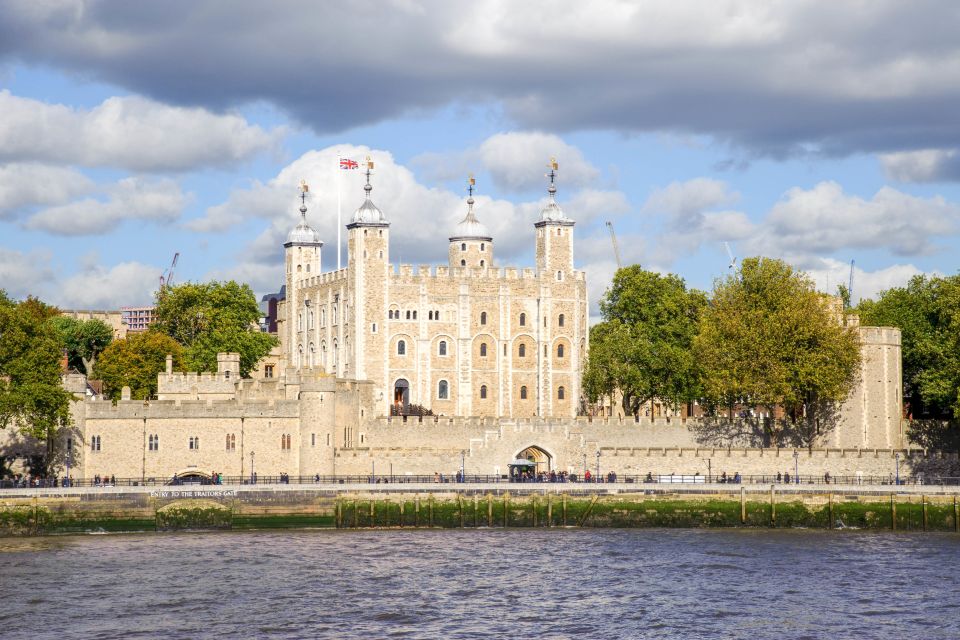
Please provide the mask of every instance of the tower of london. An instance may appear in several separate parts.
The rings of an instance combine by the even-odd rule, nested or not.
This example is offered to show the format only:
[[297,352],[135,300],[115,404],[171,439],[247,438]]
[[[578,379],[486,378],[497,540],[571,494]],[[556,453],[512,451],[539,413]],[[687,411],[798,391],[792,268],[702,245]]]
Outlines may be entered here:
[[471,186],[462,220],[450,231],[447,266],[390,264],[390,216],[374,204],[368,167],[364,200],[347,225],[347,267],[325,273],[321,267],[322,240],[307,221],[307,207],[301,206],[301,221],[289,234],[285,246],[286,297],[278,310],[278,330],[288,372],[323,372],[339,378],[372,381],[376,414],[404,415],[413,407],[428,409],[438,416],[575,417],[581,404],[581,372],[588,349],[588,305],[585,274],[574,267],[574,222],[556,202],[555,170],[549,174],[549,199],[535,223],[535,268],[500,267],[495,259],[494,239],[477,214]]

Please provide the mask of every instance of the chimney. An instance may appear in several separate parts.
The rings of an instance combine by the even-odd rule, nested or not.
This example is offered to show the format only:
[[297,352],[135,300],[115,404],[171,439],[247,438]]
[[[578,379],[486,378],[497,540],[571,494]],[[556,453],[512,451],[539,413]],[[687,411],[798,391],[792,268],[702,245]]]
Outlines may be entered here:
[[173,359],[172,354],[166,354],[166,368],[165,370],[168,375],[173,373]]

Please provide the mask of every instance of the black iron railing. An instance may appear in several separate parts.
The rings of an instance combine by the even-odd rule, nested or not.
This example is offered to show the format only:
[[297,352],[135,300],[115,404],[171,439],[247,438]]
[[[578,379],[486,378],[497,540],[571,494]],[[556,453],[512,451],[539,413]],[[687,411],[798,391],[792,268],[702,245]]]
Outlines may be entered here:
[[960,486],[960,477],[920,476],[904,476],[850,475],[838,476],[808,475],[790,476],[788,482],[784,476],[768,475],[716,476],[649,473],[637,475],[607,475],[585,479],[583,474],[551,475],[511,479],[507,474],[492,475],[468,474],[461,478],[458,474],[400,475],[396,474],[322,475],[289,476],[285,475],[219,476],[214,480],[206,477],[170,478],[124,478],[74,479],[69,482],[61,478],[7,478],[0,481],[0,489],[25,488],[169,486],[251,485],[324,485],[355,484],[470,484],[493,483],[548,484],[653,484],[706,484],[710,483],[754,485],[776,485],[785,488],[815,485],[861,485],[882,486],[933,485]]

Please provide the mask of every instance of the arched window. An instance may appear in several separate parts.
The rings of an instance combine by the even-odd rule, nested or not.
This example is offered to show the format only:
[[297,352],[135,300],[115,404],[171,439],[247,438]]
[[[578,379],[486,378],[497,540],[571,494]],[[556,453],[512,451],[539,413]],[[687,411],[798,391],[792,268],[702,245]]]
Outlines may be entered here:
[[335,339],[333,345],[332,364],[335,369],[338,364],[338,354],[339,350],[338,343]]
[[563,386],[558,387],[558,400],[564,400],[565,398],[565,390]]
[[314,325],[314,315],[312,311],[308,311],[308,329],[313,329]]
[[466,262],[463,258],[460,262],[460,266],[466,266]]
[[411,310],[407,310],[406,313],[406,319],[409,320],[411,319]]
[[564,346],[563,344],[559,344],[557,348],[557,357],[559,358],[563,358],[564,356]]
[[462,243],[461,246],[461,251],[466,251],[467,246],[466,243]]
[[557,279],[558,281],[562,281],[563,278],[562,271],[557,271]]
[[399,340],[397,344],[397,355],[401,355],[401,356],[406,354],[406,345],[404,340]]
[[521,326],[525,326],[526,320],[526,315],[525,313],[521,313],[519,317],[519,325]]
[[327,347],[325,342],[321,342],[321,365],[326,368],[327,362]]
[[485,262],[484,260],[480,260],[480,266],[483,267],[485,266]]
[[482,357],[486,357],[487,353],[487,347],[486,343],[481,343],[480,348],[480,356]]
[[486,399],[487,397],[487,387],[486,385],[482,385],[480,389],[480,398],[482,399]]
[[316,351],[315,346],[312,342],[309,346],[308,361],[308,367],[313,368],[315,364],[315,355]]
[[428,313],[428,320],[433,320],[433,313],[434,312],[430,311]]
[[486,325],[487,321],[487,314],[485,311],[480,313],[480,324],[482,325]]
[[321,328],[326,326],[325,313],[325,309],[321,309],[320,314],[320,324]]
[[525,344],[520,343],[518,350],[518,356],[522,358],[526,356],[526,351]]
[[439,356],[447,356],[447,343],[444,339],[439,342],[438,353]]
[[520,391],[520,399],[527,399],[527,387],[525,386],[521,386]]
[[449,395],[449,386],[447,380],[440,380],[438,384],[438,399],[448,399]]
[[480,247],[480,251],[483,252],[485,249],[485,243],[481,243]]
[[560,327],[564,327],[565,318],[564,314],[560,313],[558,317],[558,326]]

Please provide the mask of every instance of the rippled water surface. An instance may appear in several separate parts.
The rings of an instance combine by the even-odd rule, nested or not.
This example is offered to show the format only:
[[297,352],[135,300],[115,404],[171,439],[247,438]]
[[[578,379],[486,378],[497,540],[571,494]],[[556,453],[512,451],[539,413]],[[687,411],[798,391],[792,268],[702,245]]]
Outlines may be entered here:
[[0,541],[0,638],[313,638],[772,638],[960,638],[960,537],[935,534],[876,534],[803,531],[596,530],[482,531],[320,531],[94,536]]

